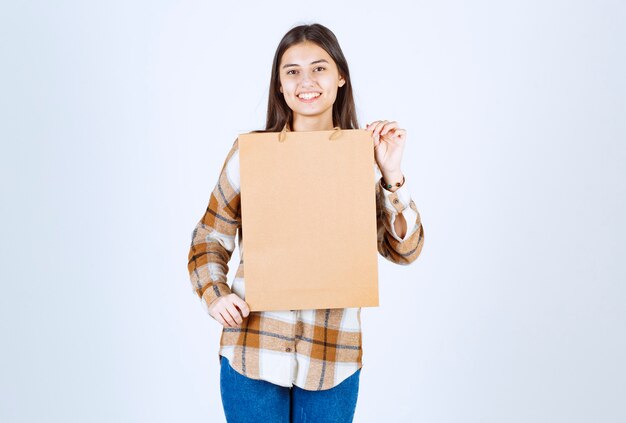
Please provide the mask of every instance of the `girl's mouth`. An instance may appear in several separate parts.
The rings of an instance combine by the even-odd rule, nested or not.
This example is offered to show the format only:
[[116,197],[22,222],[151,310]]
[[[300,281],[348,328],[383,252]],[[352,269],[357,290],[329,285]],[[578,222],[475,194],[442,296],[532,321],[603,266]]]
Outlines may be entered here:
[[312,103],[316,101],[321,95],[321,93],[316,92],[313,92],[309,93],[304,93],[297,96],[298,100],[304,103]]

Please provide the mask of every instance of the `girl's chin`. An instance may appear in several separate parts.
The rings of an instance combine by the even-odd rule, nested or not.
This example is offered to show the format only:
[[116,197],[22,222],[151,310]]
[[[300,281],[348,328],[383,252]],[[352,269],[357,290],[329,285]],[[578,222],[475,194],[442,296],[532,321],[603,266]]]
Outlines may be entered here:
[[304,110],[309,110],[315,108],[319,108],[323,107],[323,103],[317,103],[319,102],[310,103],[298,102],[296,103],[291,105],[292,110],[294,108]]
[[321,103],[312,103],[308,104],[298,103],[300,104],[292,105],[291,109],[300,112],[304,114],[317,113],[318,113],[328,108],[325,104]]

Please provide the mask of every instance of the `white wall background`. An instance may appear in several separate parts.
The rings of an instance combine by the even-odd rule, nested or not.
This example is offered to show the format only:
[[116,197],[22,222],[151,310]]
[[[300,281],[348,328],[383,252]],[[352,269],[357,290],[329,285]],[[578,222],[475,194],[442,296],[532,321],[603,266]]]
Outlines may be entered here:
[[[4,2],[0,12],[0,183],[2,188],[0,329],[0,422],[223,422],[217,357],[220,326],[206,314],[191,289],[186,267],[191,231],[203,212],[224,159],[237,134],[263,126],[272,57],[282,35],[297,24],[319,22],[335,31],[350,64],[361,125],[376,119],[397,120],[408,132],[403,168],[424,223],[426,244],[419,260],[407,268],[380,261],[381,307],[363,309],[364,363],[355,422],[499,423],[504,422],[626,422],[626,308],[626,243],[626,83],[626,6],[621,1],[441,1],[433,2],[234,2],[228,5],[204,1]],[[238,256],[231,260],[231,280]]]

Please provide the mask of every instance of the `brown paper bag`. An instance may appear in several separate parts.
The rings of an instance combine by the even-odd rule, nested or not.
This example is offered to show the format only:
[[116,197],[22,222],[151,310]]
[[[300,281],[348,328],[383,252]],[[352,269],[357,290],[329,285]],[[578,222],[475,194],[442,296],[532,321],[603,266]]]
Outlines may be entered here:
[[369,132],[363,129],[349,130],[336,130],[329,131],[249,133],[239,135],[241,208],[245,287],[245,299],[252,311],[378,306],[378,262],[373,141]]

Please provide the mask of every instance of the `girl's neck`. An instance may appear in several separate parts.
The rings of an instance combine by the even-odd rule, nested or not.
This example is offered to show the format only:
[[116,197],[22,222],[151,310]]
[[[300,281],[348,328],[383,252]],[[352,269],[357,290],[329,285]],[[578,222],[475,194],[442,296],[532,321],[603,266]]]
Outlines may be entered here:
[[332,115],[328,114],[328,115],[323,117],[315,116],[294,116],[293,121],[293,125],[291,128],[292,131],[316,131],[331,130],[335,127],[333,125]]

